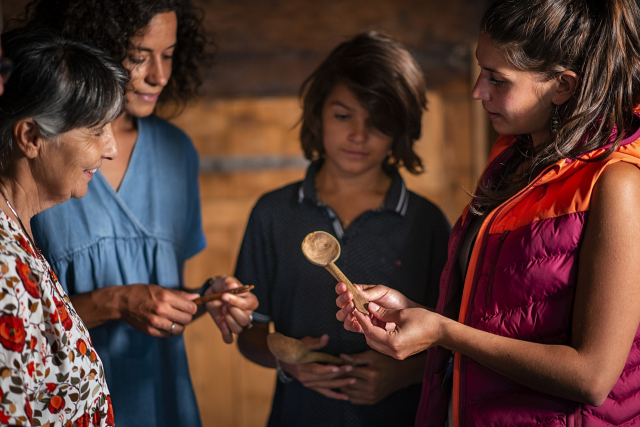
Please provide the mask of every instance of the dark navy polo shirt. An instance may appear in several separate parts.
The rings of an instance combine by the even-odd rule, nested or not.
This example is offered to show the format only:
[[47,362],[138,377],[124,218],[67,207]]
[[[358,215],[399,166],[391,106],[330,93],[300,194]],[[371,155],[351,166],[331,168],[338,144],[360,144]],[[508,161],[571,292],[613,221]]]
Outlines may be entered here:
[[[306,235],[315,231],[325,231],[335,236],[341,244],[341,255],[335,263],[354,284],[381,284],[398,290],[411,299],[427,306],[436,307],[440,275],[446,261],[450,226],[443,214],[434,204],[408,190],[399,173],[394,174],[382,207],[360,214],[345,231],[335,212],[319,200],[315,186],[315,176],[322,163],[315,162],[310,165],[304,181],[291,184],[261,197],[251,214],[239,255],[235,275],[242,283],[253,285],[261,306],[254,312],[254,321],[274,322],[276,331],[295,338],[329,334],[328,346],[320,350],[335,355],[360,353],[370,349],[363,335],[347,331],[336,318],[335,291],[336,280],[324,268],[311,264],[302,253],[301,244]],[[364,406],[327,398],[295,381],[284,384],[278,381],[269,426],[347,426],[352,427],[413,426],[421,390],[418,384],[395,392],[377,404]]]

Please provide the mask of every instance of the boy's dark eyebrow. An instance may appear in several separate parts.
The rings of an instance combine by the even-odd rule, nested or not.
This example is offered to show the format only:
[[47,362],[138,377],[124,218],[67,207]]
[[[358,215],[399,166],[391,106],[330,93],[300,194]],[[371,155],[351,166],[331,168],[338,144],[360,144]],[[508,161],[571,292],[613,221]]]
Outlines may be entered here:
[[342,103],[338,101],[334,101],[329,104],[331,105],[337,105],[342,107],[348,110],[353,111],[353,109]]

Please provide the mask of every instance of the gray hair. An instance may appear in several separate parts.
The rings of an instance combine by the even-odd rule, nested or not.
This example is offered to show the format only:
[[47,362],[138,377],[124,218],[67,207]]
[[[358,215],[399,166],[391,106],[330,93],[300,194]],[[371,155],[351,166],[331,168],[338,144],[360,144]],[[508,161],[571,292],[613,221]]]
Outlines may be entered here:
[[87,44],[69,40],[48,30],[13,30],[3,35],[4,54],[13,60],[15,68],[12,77],[6,85],[4,95],[0,97],[0,172],[5,172],[11,165],[13,150],[13,127],[20,119],[31,118],[36,124],[42,137],[48,140],[54,140],[62,134],[74,129],[101,126],[114,120],[123,110],[128,79],[125,69],[103,52]]

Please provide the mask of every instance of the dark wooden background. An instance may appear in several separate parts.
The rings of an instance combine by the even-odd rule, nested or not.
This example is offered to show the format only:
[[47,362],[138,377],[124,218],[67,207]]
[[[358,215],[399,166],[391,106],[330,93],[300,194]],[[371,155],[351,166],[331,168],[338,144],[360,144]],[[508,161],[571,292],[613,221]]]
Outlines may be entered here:
[[[337,44],[360,32],[374,30],[386,32],[405,44],[424,69],[431,91],[468,78],[469,45],[476,39],[479,20],[488,0],[449,0],[445,2],[431,0],[194,0],[195,4],[204,12],[206,30],[214,36],[219,52],[216,65],[207,75],[203,95],[221,97],[295,95],[300,84]],[[23,11],[26,0],[3,0],[5,21]]]

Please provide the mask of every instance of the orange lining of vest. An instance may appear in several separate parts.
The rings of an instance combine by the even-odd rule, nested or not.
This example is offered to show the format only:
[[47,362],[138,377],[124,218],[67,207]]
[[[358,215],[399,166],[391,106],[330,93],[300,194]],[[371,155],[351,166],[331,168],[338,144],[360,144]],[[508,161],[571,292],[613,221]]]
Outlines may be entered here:
[[[603,163],[590,163],[585,166],[583,162],[562,160],[551,166],[528,186],[502,205],[491,212],[484,221],[479,231],[477,240],[471,255],[467,272],[475,272],[478,263],[479,253],[485,239],[488,235],[516,229],[536,221],[588,210],[592,191],[596,181],[607,166],[622,161],[632,163],[640,168],[640,139],[620,148],[605,159]],[[453,386],[453,427],[460,427],[460,381],[461,355],[456,352],[454,359]],[[474,274],[466,274],[458,323],[464,324],[468,307]],[[516,140],[514,136],[501,136],[496,142],[491,152],[488,165],[511,144]],[[565,191],[548,193],[545,186],[560,180],[566,180],[566,188],[577,189],[573,193]],[[521,201],[513,208],[509,210],[494,222],[495,215],[503,211],[505,207],[519,199]],[[594,158],[604,153],[605,149],[598,149],[582,157],[589,159]],[[469,204],[463,211],[462,221],[467,217]],[[583,177],[588,176],[590,171],[592,179],[585,181]],[[490,223],[491,227],[488,234],[486,229]],[[561,212],[556,208],[566,206]],[[522,200],[522,195],[530,191]]]

